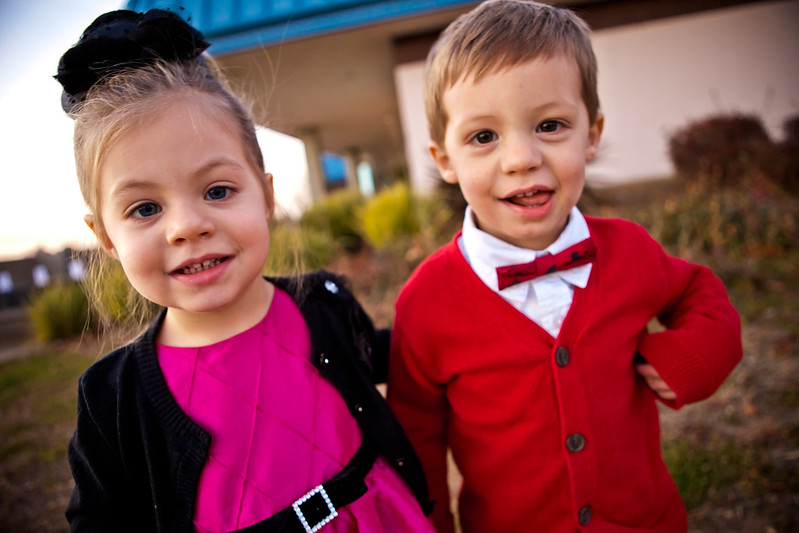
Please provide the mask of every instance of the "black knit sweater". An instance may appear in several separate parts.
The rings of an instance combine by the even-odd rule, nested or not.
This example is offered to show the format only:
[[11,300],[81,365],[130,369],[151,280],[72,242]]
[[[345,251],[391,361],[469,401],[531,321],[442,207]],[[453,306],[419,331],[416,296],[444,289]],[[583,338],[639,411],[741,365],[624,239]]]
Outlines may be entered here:
[[[192,532],[192,519],[199,476],[207,459],[211,437],[179,408],[170,393],[158,363],[155,343],[165,312],[158,319],[135,341],[108,354],[89,368],[79,381],[77,428],[70,442],[68,455],[76,485],[66,513],[72,531],[129,531]],[[406,437],[374,384],[384,380],[388,356],[388,335],[386,331],[376,331],[368,317],[340,278],[324,271],[300,277],[269,279],[278,287],[292,296],[307,322],[311,336],[313,363],[341,394],[365,434],[369,436],[408,484],[425,512],[431,511],[425,479],[419,461]]]

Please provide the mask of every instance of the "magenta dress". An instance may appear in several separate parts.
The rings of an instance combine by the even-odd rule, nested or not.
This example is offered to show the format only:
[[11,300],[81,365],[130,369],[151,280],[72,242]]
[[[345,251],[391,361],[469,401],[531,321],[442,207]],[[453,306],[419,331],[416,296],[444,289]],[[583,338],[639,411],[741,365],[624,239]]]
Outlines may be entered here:
[[[277,288],[271,306],[263,320],[252,328],[226,340],[208,346],[192,348],[158,345],[158,358],[169,388],[180,407],[212,436],[209,458],[200,477],[194,517],[195,530],[199,532],[219,532],[236,530],[258,522],[285,508],[313,488],[337,475],[359,448],[362,438],[360,429],[337,390],[320,375],[311,362],[310,335],[303,317],[291,298]],[[338,510],[338,517],[322,528],[321,532],[434,532],[432,526],[403,480],[381,456],[364,479],[369,491],[356,501]]]

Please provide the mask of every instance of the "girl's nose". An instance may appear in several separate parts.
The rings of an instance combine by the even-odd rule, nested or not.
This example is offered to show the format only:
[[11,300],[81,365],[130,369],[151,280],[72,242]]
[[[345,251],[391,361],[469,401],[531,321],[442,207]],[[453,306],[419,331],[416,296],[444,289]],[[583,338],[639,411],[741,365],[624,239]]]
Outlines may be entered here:
[[191,204],[185,204],[183,205],[174,205],[170,207],[168,228],[166,237],[170,244],[177,244],[194,241],[213,235],[215,227],[211,218],[201,209]]
[[536,145],[535,140],[525,135],[508,136],[504,141],[502,149],[501,160],[501,169],[503,173],[510,174],[524,174],[541,166],[542,162],[542,156],[540,151]]

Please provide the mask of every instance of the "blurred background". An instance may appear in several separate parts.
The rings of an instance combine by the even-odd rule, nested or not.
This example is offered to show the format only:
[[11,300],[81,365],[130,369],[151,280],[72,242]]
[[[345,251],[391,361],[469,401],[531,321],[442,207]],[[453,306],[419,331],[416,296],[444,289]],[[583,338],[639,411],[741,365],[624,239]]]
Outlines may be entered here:
[[[0,3],[0,49],[7,71],[1,82],[3,186],[13,197],[0,216],[0,531],[64,531],[63,510],[72,485],[64,455],[74,425],[75,379],[95,358],[131,334],[130,311],[137,304],[120,270],[110,269],[103,278],[105,299],[93,299],[83,288],[95,241],[82,223],[85,210],[74,173],[70,120],[60,109],[60,85],[53,79],[60,56],[99,14],[114,9],[172,9],[201,30],[212,44],[208,51],[254,111],[268,170],[274,174],[281,215],[274,225],[270,274],[324,267],[351,276],[355,291],[379,326],[391,326],[395,294],[415,266],[459,228],[464,202],[457,191],[443,185],[428,154],[421,85],[424,56],[442,28],[478,2],[451,0],[111,1],[10,0]],[[662,411],[664,455],[689,509],[691,531],[799,531],[799,251],[799,67],[793,55],[799,47],[799,1],[721,1],[587,0],[557,3],[576,9],[594,29],[593,42],[598,60],[600,102],[607,121],[598,159],[589,166],[588,187],[580,206],[589,215],[628,217],[645,226],[671,253],[712,267],[723,279],[743,320],[745,359],[715,397],[677,412]]]

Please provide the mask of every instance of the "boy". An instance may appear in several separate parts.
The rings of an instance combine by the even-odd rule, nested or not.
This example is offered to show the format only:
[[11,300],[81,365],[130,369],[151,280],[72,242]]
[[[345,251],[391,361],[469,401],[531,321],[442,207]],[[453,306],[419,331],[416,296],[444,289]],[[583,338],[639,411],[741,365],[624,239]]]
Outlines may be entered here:
[[[595,157],[603,127],[596,89],[596,64],[586,23],[567,10],[520,0],[487,1],[446,28],[428,57],[425,97],[431,140],[430,151],[444,180],[458,184],[468,204],[462,232],[419,266],[402,291],[396,305],[388,399],[421,457],[437,504],[433,519],[439,532],[453,532],[446,475],[446,451],[449,446],[463,477],[458,511],[463,532],[582,531],[678,532],[687,530],[685,508],[661,458],[656,398],[675,408],[711,396],[741,358],[740,322],[721,282],[708,269],[668,256],[642,228],[625,221],[584,217],[576,207],[584,185],[586,163]],[[646,325],[655,316],[667,330],[648,335]],[[528,270],[521,265],[538,257],[540,263]]]

